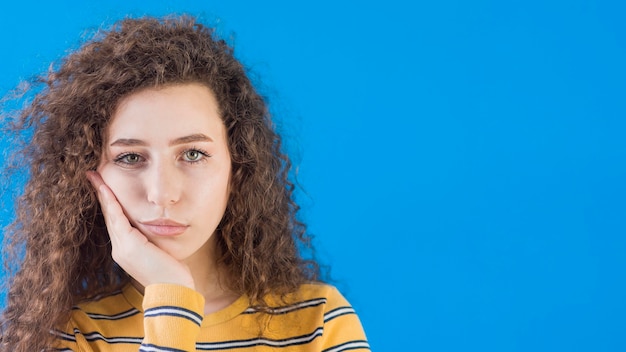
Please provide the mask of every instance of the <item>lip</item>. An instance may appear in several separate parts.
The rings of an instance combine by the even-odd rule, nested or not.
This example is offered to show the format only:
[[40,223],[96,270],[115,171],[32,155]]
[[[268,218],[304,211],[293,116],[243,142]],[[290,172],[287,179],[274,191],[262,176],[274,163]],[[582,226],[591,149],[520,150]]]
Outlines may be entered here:
[[154,235],[159,236],[171,237],[180,235],[185,232],[188,226],[169,219],[154,219],[156,220],[145,221],[140,223],[145,230]]

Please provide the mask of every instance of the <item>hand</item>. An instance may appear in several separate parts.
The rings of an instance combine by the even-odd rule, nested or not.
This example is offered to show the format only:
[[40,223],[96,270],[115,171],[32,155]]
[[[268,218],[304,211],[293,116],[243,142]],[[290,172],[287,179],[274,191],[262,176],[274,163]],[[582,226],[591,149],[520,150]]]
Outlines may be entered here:
[[97,191],[97,195],[101,205],[107,229],[112,245],[112,257],[115,262],[144,287],[151,284],[162,283],[180,284],[194,289],[194,282],[188,266],[180,262],[152,243],[148,241],[147,237],[131,225],[115,195],[96,171],[87,171],[87,177]]

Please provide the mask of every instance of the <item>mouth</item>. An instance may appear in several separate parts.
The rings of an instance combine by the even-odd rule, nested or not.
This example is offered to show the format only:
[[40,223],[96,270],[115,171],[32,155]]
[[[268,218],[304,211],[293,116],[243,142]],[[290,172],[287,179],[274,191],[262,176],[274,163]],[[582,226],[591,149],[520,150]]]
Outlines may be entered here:
[[159,236],[171,237],[180,235],[185,232],[188,226],[168,219],[158,219],[150,221],[139,222],[142,228],[152,235]]

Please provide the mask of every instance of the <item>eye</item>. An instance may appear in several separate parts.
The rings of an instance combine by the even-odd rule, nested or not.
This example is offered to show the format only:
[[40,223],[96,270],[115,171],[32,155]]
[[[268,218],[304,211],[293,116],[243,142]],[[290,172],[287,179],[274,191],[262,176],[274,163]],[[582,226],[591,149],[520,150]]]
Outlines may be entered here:
[[185,152],[185,159],[189,161],[194,161],[198,160],[201,156],[200,152],[196,150],[190,150]]
[[196,149],[188,149],[183,152],[182,156],[184,161],[193,163],[201,161],[206,157],[210,157],[211,156],[207,153],[203,151]]
[[143,161],[143,159],[139,154],[133,153],[127,153],[119,156],[114,160],[116,163],[130,165],[135,165]]

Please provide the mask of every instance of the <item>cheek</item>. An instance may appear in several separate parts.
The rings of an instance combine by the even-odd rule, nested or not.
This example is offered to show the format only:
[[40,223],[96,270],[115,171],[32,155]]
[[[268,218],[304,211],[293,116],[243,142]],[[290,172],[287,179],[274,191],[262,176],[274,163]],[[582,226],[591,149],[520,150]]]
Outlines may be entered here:
[[224,211],[230,194],[230,173],[223,169],[221,170],[213,170],[207,175],[206,171],[199,172],[197,175],[189,175],[189,179],[185,181],[185,192],[187,199],[192,200],[194,206],[202,209],[212,214],[221,213]]
[[214,195],[216,203],[218,203],[219,211],[223,214],[227,206],[231,191],[231,176],[229,171],[226,175],[222,175],[219,181],[219,186],[217,186],[213,193]]
[[131,177],[126,173],[119,170],[114,167],[106,165],[97,169],[104,181],[114,194],[124,210],[132,208],[133,199],[137,196],[136,191],[141,188],[137,183],[136,178]]

